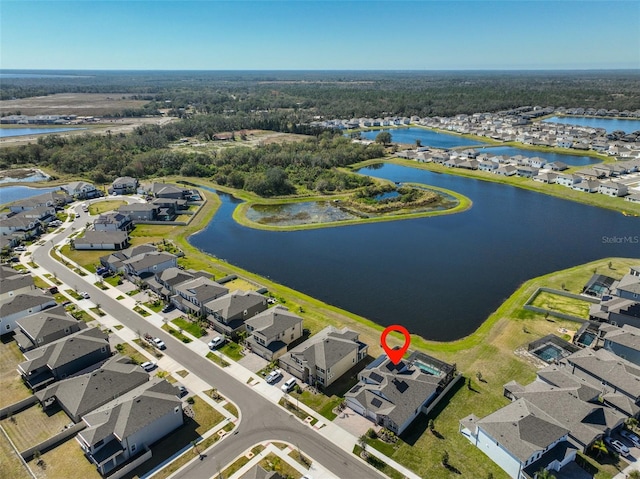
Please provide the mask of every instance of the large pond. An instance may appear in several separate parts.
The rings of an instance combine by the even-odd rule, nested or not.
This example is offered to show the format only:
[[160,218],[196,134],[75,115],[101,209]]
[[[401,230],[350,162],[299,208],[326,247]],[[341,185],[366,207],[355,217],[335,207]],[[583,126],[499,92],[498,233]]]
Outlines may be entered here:
[[231,215],[240,201],[221,193],[222,205],[208,227],[189,239],[193,245],[229,262],[332,304],[366,317],[382,325],[402,324],[412,332],[433,340],[453,340],[472,333],[522,282],[536,276],[608,256],[640,257],[640,245],[617,240],[637,236],[640,231],[640,220],[617,213],[505,185],[389,164],[381,168],[363,170],[366,174],[394,181],[424,183],[456,191],[473,200],[472,209],[459,214],[332,228],[286,232],[276,232],[253,229],[236,224]]
[[28,198],[60,189],[59,187],[47,188],[35,188],[23,186],[0,186],[0,204],[4,204]]
[[64,128],[0,128],[0,138],[4,138],[20,136],[35,135],[64,132],[68,131],[86,129],[84,128]]
[[620,119],[596,117],[555,117],[555,116],[542,121],[591,127],[596,128],[603,128],[608,132],[619,130],[629,133],[640,130],[640,120],[636,119]]
[[478,148],[477,150],[481,153],[486,153],[492,155],[505,155],[510,156],[521,155],[525,157],[539,157],[551,162],[561,161],[570,166],[585,166],[602,162],[599,159],[587,156],[560,154],[551,152],[530,150],[503,146],[496,147]]
[[385,129],[369,130],[361,132],[361,136],[367,139],[374,140],[379,133],[384,132],[389,132],[392,137],[392,142],[397,143],[402,143],[415,145],[417,138],[421,141],[422,145],[445,149],[450,148],[464,146],[475,146],[484,144],[483,142],[469,139],[461,136],[451,134],[441,133],[431,130],[420,128],[393,128],[389,129]]

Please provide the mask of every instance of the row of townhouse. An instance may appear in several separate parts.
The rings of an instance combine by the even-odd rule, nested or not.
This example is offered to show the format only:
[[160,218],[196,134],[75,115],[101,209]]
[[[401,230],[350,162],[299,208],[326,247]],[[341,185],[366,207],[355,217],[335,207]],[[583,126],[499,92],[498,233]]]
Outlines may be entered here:
[[591,193],[599,193],[615,197],[626,197],[627,201],[640,202],[640,194],[631,194],[626,184],[621,181],[627,175],[640,172],[640,159],[619,161],[614,164],[602,164],[579,170],[573,174],[565,174],[559,173],[569,168],[566,164],[560,161],[549,162],[541,157],[528,157],[521,155],[496,155],[472,149],[448,151],[424,148],[413,150],[405,150],[398,153],[399,158],[413,159],[419,162],[433,162],[449,167],[483,171],[503,176],[517,176],[529,178],[535,181],[550,184],[556,183],[576,190]]

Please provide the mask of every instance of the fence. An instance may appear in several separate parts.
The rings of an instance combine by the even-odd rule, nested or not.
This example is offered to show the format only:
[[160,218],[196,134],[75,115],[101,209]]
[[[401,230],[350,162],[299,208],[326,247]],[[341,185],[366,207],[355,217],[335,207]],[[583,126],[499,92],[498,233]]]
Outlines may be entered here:
[[10,445],[12,449],[12,452],[17,456],[24,467],[29,474],[33,479],[37,479],[35,475],[28,465],[25,460],[22,456],[17,450],[13,442],[7,434],[5,430],[0,425],[0,430]]
[[422,412],[427,415],[435,408],[444,397],[446,397],[449,392],[455,385],[463,376],[459,373],[446,387],[430,405],[426,409],[422,407]]
[[152,451],[147,448],[146,452],[141,455],[134,460],[128,463],[123,467],[119,469],[111,475],[105,476],[109,479],[119,479],[152,457]]
[[523,309],[567,320],[581,323],[585,323],[587,319],[582,318],[548,309],[534,306],[531,303],[535,300],[539,293],[544,292],[578,300],[584,301],[589,303],[596,304],[600,302],[600,299],[585,296],[545,287],[539,287],[527,301],[523,307]]
[[0,409],[0,419],[2,419],[33,405],[38,401],[34,394],[22,400]]
[[84,422],[79,422],[46,440],[21,452],[20,454],[25,460],[29,460],[37,450],[42,453],[62,442],[71,436],[87,427]]

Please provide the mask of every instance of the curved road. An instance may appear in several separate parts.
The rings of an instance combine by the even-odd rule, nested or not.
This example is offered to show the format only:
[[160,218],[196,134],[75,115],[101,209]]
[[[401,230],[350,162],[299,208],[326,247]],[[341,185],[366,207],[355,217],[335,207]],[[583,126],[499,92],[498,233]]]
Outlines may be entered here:
[[[300,423],[295,417],[223,371],[159,328],[153,332],[169,346],[165,353],[234,402],[242,412],[242,419],[233,434],[210,449],[205,459],[191,464],[180,476],[192,479],[203,479],[213,477],[218,466],[222,468],[245,450],[262,441],[285,441],[295,445],[308,454],[340,479],[384,478],[376,471],[307,426]],[[93,302],[99,303],[104,310],[133,331],[156,328],[140,316],[103,292],[92,284],[84,280],[49,256],[52,245],[61,241],[73,232],[68,226],[64,231],[33,251],[32,259],[45,270],[56,274],[57,278],[68,285],[77,285],[81,289],[90,293]],[[77,228],[85,224],[89,216],[85,213],[81,213],[74,223]]]

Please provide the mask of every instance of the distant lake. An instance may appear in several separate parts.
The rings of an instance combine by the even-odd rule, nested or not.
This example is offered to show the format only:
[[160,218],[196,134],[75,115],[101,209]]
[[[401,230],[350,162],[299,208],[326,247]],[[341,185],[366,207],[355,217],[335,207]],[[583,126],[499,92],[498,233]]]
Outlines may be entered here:
[[367,139],[374,140],[379,133],[384,132],[389,132],[392,137],[392,142],[397,143],[402,143],[415,145],[416,139],[420,140],[423,146],[429,146],[437,148],[450,148],[462,146],[474,146],[483,145],[484,143],[480,141],[473,140],[456,135],[437,132],[431,130],[419,128],[392,128],[390,129],[384,129],[370,130],[361,132],[361,136]]
[[501,147],[495,147],[479,148],[478,151],[482,153],[487,153],[493,155],[505,155],[510,156],[521,155],[525,157],[540,157],[550,162],[561,161],[570,166],[585,166],[600,163],[602,160],[587,156],[580,156],[561,154],[550,152],[546,152],[522,149],[511,147],[499,146]]
[[43,188],[37,188],[22,186],[0,186],[0,204],[4,204],[28,198],[60,189],[59,187]]
[[34,135],[54,133],[58,133],[68,131],[86,129],[84,128],[0,128],[0,138],[5,138],[19,136]]
[[640,120],[634,119],[620,119],[596,117],[554,117],[542,121],[547,122],[551,122],[565,124],[577,125],[596,128],[604,128],[608,133],[616,130],[621,130],[629,133],[640,130]]
[[411,332],[432,340],[454,340],[472,333],[527,279],[609,256],[640,257],[638,243],[610,241],[609,238],[635,238],[640,230],[640,218],[624,216],[618,212],[594,207],[506,185],[384,163],[382,167],[362,169],[361,173],[404,183],[422,183],[459,192],[473,200],[473,208],[458,214],[310,230],[278,232],[253,229],[237,224],[232,217],[233,210],[241,201],[226,194],[218,193],[223,203],[207,227],[188,239],[196,247],[231,263],[321,300],[365,317],[381,325],[403,324]]

